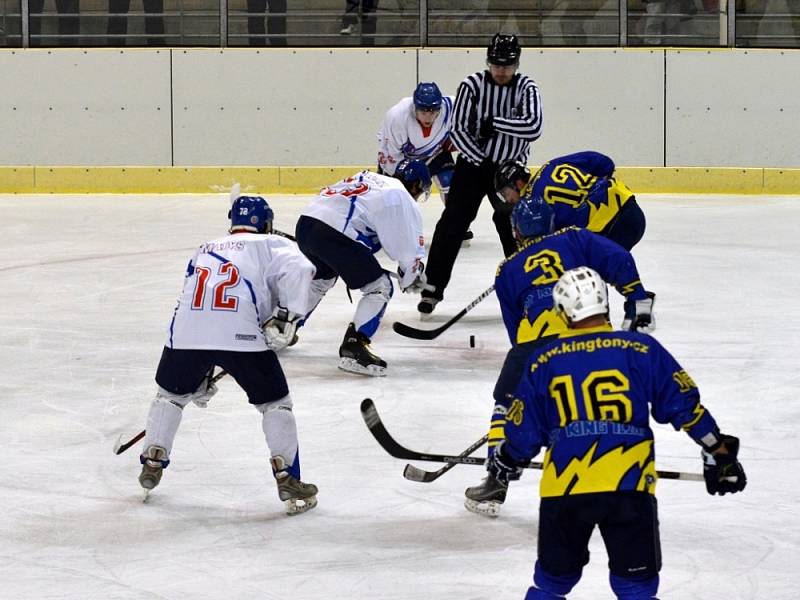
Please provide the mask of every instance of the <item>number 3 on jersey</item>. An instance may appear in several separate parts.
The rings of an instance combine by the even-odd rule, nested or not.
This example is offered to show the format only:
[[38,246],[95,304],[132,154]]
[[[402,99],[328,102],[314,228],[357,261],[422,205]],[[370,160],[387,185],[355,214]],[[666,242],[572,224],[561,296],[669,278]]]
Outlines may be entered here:
[[[234,264],[229,262],[220,264],[217,274],[223,279],[214,285],[211,294],[211,310],[217,310],[236,311],[238,307],[238,296],[227,294],[228,288],[234,287],[239,283],[240,277],[238,269]],[[205,306],[205,300],[208,282],[211,275],[211,267],[198,266],[194,269],[197,276],[191,308],[193,310],[202,310]]]
[[524,269],[526,273],[538,270],[541,274],[532,280],[532,285],[542,285],[555,284],[565,271],[559,253],[552,250],[546,249],[528,257],[524,265]]

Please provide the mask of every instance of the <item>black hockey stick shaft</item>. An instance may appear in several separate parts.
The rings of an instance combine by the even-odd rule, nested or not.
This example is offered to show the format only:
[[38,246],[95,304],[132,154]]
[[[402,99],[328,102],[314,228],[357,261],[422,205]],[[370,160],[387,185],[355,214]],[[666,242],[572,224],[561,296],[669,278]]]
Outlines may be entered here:
[[[399,444],[387,431],[378,413],[373,401],[366,397],[361,404],[362,417],[378,443],[393,457],[408,460],[462,464],[485,465],[486,457],[480,457],[424,453],[411,450]],[[656,472],[658,477],[664,479],[673,479],[695,481],[705,481],[702,474],[660,470]],[[543,469],[543,463],[538,461],[531,461],[523,468]]]
[[[413,481],[424,482],[431,482],[436,480],[454,467],[459,463],[453,462],[449,462],[439,469],[432,471],[427,471],[416,467],[410,464],[406,464],[403,474],[405,478]],[[457,456],[462,457],[468,456],[473,452],[484,445],[488,440],[488,434],[484,436],[472,444],[460,454]]]
[[273,234],[282,237],[283,237],[292,241],[297,241],[295,236],[289,233],[284,232],[280,230],[274,229],[273,228],[272,233]]
[[[121,443],[121,435],[118,439],[114,447],[114,453],[118,455],[122,454],[139,441],[146,435],[146,429],[141,431],[128,441],[124,443]],[[211,378],[210,383],[211,384],[215,383],[227,374],[227,371],[222,370],[216,375]]]
[[453,317],[441,326],[437,328],[428,330],[415,328],[399,322],[393,323],[393,330],[397,333],[406,337],[422,340],[430,340],[434,339],[440,335],[463,317],[478,304],[491,294],[494,290],[496,286],[492,285]]

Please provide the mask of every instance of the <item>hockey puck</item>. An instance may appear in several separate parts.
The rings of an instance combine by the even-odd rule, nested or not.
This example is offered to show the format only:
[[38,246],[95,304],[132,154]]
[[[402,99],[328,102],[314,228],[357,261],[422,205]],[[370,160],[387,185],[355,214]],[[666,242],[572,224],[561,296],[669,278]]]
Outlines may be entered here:
[[471,348],[475,348],[475,337],[474,335],[470,335],[469,340],[469,347]]

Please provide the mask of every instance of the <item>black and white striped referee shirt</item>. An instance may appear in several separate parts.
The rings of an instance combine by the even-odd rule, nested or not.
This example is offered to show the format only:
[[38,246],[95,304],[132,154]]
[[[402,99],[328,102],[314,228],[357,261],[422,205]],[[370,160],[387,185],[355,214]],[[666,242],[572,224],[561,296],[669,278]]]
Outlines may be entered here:
[[[530,153],[530,143],[540,137],[542,129],[542,106],[538,88],[534,81],[525,75],[516,73],[510,83],[504,86],[496,85],[487,70],[467,76],[459,86],[455,103],[452,129],[450,135],[452,141],[463,157],[471,163],[478,165],[488,158],[496,164],[508,159],[516,159],[526,164]],[[492,116],[495,133],[487,140],[479,140],[480,122]]]

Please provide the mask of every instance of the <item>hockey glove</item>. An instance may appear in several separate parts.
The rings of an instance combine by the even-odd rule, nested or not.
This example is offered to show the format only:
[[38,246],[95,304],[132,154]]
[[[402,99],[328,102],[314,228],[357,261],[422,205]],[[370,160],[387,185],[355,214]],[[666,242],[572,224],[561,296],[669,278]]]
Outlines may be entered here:
[[515,462],[503,455],[503,450],[504,442],[501,442],[495,449],[487,463],[487,469],[490,475],[495,479],[507,485],[509,481],[514,481],[519,480],[524,469],[520,466],[517,466]]
[[739,447],[739,439],[733,436],[720,434],[720,440],[728,454],[713,454],[705,449],[701,451],[704,465],[704,476],[708,493],[712,495],[717,494],[722,496],[728,493],[735,493],[743,490],[747,482],[746,476],[742,466],[737,459]]
[[189,396],[193,403],[200,408],[206,408],[210,399],[217,393],[218,389],[216,385],[211,380],[211,373],[209,373],[195,392]]
[[621,330],[651,333],[656,328],[653,310],[656,294],[651,292],[646,292],[648,298],[641,300],[635,300],[627,299],[624,304],[624,319],[621,326]]
[[271,318],[264,324],[263,331],[269,348],[276,352],[283,349],[291,343],[295,335],[299,321],[302,315],[296,314],[278,305],[275,309]]
[[413,265],[405,270],[401,267],[398,267],[399,285],[403,293],[420,293],[425,290],[432,291],[434,288],[428,284],[424,271],[424,264],[421,260],[417,259]]

